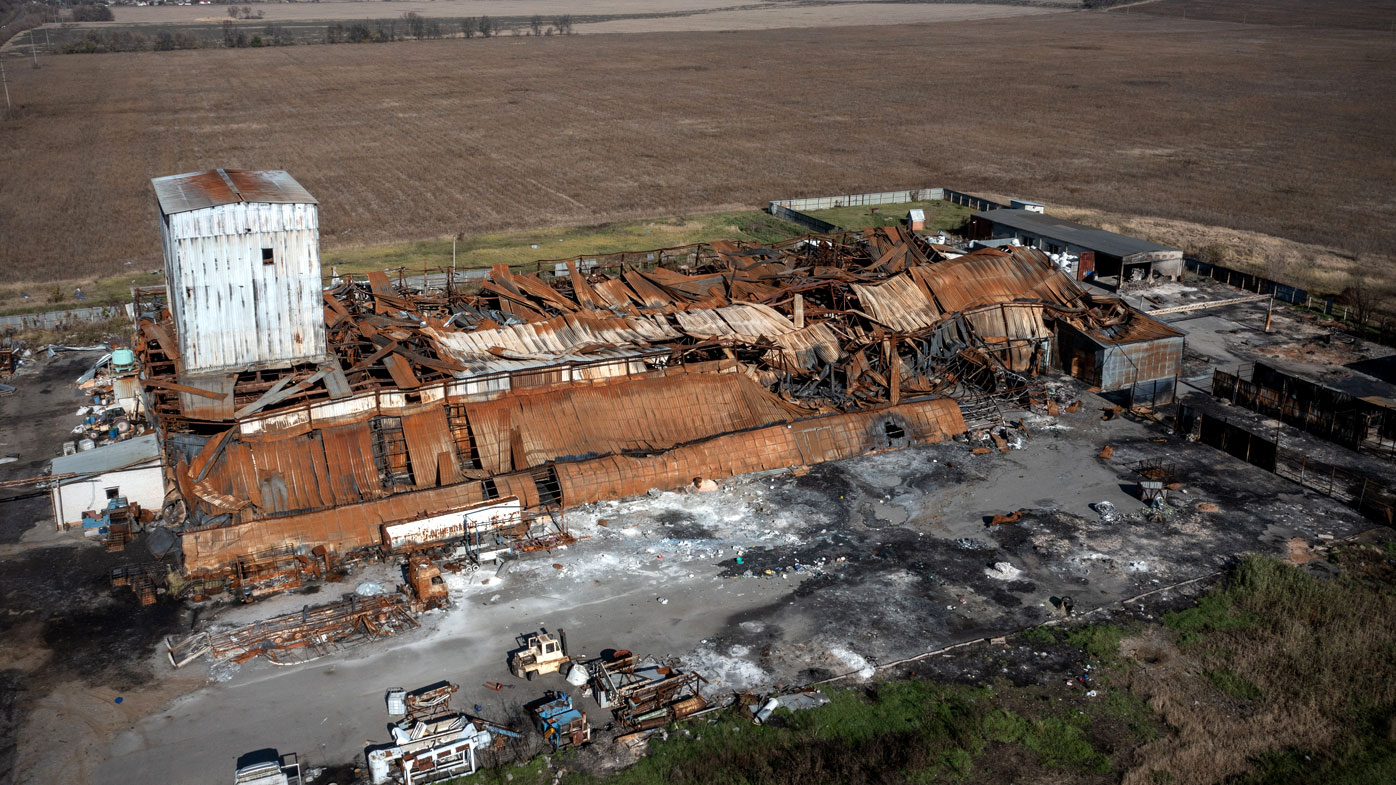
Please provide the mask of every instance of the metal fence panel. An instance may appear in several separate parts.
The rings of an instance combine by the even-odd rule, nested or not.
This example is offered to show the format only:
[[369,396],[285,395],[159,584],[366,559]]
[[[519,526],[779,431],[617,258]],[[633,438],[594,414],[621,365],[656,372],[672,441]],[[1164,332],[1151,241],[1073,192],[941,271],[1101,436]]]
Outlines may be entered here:
[[123,315],[125,311],[117,306],[94,306],[85,308],[35,313],[0,316],[0,329],[12,328],[17,329],[50,329],[75,322],[92,322],[103,321]]

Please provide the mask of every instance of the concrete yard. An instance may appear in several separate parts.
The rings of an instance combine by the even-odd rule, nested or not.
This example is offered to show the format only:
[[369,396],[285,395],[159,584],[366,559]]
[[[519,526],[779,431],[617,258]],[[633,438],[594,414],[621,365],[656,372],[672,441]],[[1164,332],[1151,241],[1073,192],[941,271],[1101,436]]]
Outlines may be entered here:
[[[979,443],[955,441],[725,481],[713,492],[662,492],[570,510],[567,519],[578,544],[526,556],[500,571],[450,577],[452,608],[423,615],[423,629],[303,665],[277,668],[262,660],[210,669],[204,660],[174,672],[158,643],[162,635],[210,623],[243,623],[332,599],[368,580],[392,586],[391,566],[360,568],[345,581],[249,605],[181,610],[167,602],[146,610],[102,585],[116,558],[43,520],[44,498],[6,503],[3,586],[11,635],[29,630],[27,640],[9,642],[7,679],[30,685],[19,703],[5,708],[17,741],[14,782],[195,783],[227,781],[239,755],[268,746],[297,753],[309,768],[360,763],[365,743],[386,740],[385,691],[447,680],[461,684],[457,705],[500,720],[520,716],[517,706],[565,684],[559,675],[528,683],[510,676],[505,658],[519,632],[565,627],[573,652],[592,656],[613,647],[668,660],[703,674],[714,697],[740,689],[798,685],[846,674],[861,680],[883,665],[954,643],[1005,634],[1062,617],[1052,598],[1072,597],[1076,614],[1214,573],[1242,552],[1286,553],[1292,537],[1310,541],[1354,535],[1374,525],[1349,508],[1209,447],[1175,438],[1162,425],[1125,414],[1102,419],[1109,402],[1056,375],[1057,398],[1082,404],[1055,417],[1018,411],[1028,434],[1018,450],[972,454]],[[1187,384],[1205,391],[1209,365],[1254,361],[1322,330],[1286,311],[1277,313],[1275,333],[1263,334],[1264,304],[1182,315],[1171,323],[1188,333]],[[0,401],[6,435],[22,423],[40,437],[19,447],[33,461],[73,423],[67,380],[82,372],[82,356],[60,355],[20,376],[18,396]],[[1164,515],[1150,515],[1136,496],[1135,464],[1156,457],[1178,465],[1182,486]],[[1168,297],[1221,299],[1224,287],[1190,283]],[[1020,521],[990,527],[990,516],[1021,510]],[[1360,344],[1349,351],[1369,357],[1391,353]],[[1119,517],[1104,521],[1097,502],[1111,502]],[[601,725],[604,712],[587,699],[581,704]],[[515,685],[498,692],[484,688],[487,681]],[[81,624],[96,630],[84,641]]]

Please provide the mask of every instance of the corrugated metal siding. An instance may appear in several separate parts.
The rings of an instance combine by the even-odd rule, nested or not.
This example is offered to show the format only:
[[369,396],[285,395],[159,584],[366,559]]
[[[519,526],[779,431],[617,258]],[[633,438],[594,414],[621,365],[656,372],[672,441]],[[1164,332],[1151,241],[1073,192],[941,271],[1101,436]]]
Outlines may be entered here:
[[781,348],[772,352],[779,355],[781,361],[788,366],[805,370],[814,370],[835,362],[844,356],[839,340],[828,323],[821,322],[808,325],[804,328],[780,335],[771,336],[770,340]]
[[325,452],[331,491],[338,503],[342,504],[353,500],[372,499],[383,495],[382,482],[373,458],[371,432],[362,422],[325,428],[321,430],[323,448]]
[[[625,384],[582,387],[467,405],[467,413],[482,465],[491,472],[504,472],[547,463],[626,451],[663,449],[716,434],[752,428],[775,422],[784,422],[807,412],[786,405],[755,382],[737,374],[690,374],[633,381]],[[525,461],[521,466],[512,457],[516,431]]]
[[[165,243],[168,290],[185,371],[190,373],[315,360],[325,356],[325,339],[316,206],[309,204],[262,204],[236,203],[167,216],[161,233]],[[273,248],[274,264],[263,264],[262,248]]]
[[1049,359],[1051,332],[1043,322],[1041,305],[1027,303],[1010,303],[987,307],[965,312],[964,317],[978,335],[991,344],[1007,344],[1008,352],[1000,357],[1013,371],[1023,372],[1030,368],[1035,354],[1045,361]]
[[253,553],[285,545],[307,546],[326,545],[331,551],[341,552],[380,543],[382,524],[421,519],[427,516],[427,511],[437,514],[464,509],[485,499],[480,482],[466,482],[440,488],[398,494],[390,497],[327,510],[277,518],[261,519],[237,525],[183,533],[181,540],[185,565],[187,570],[215,569],[242,554]]
[[1011,302],[1018,299],[1035,298],[1061,305],[1071,305],[1080,299],[1080,291],[1070,280],[1052,267],[1045,256],[1031,249],[1013,249],[1014,253],[985,249],[945,262],[914,267],[909,271],[924,289],[932,294],[942,311],[951,313],[989,304]]
[[948,398],[912,402],[876,411],[832,415],[729,434],[679,447],[658,456],[613,455],[574,463],[560,463],[555,466],[567,506],[636,495],[656,488],[665,489],[686,486],[696,478],[721,478],[759,471],[839,459],[895,446],[887,435],[887,422],[902,428],[908,441],[922,443],[942,441],[966,430],[958,405]]
[[402,417],[402,426],[412,463],[413,476],[417,487],[422,488],[453,483],[459,480],[459,462],[452,434],[447,423],[445,408],[436,405]]

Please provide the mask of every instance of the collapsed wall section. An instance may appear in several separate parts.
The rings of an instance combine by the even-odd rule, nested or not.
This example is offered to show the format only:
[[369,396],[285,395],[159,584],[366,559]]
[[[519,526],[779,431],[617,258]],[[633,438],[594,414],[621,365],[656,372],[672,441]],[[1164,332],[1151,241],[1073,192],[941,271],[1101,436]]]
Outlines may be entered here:
[[[872,451],[943,441],[966,430],[958,405],[948,397],[918,400],[868,411],[814,415],[783,403],[741,375],[685,375],[665,380],[665,387],[689,407],[664,407],[664,397],[652,398],[650,415],[614,410],[614,416],[564,421],[569,426],[588,424],[568,441],[557,441],[563,421],[555,419],[577,391],[568,389],[513,401],[529,448],[520,452],[528,466],[515,466],[512,472],[332,508],[272,517],[250,517],[243,522],[186,530],[183,536],[185,568],[192,572],[217,569],[240,556],[288,546],[307,549],[322,545],[335,554],[381,545],[383,525],[453,514],[497,495],[518,496],[525,505],[538,505],[545,493],[538,485],[538,468],[551,465],[560,487],[564,507],[689,485],[695,478],[721,479],[751,472],[846,458]],[[731,405],[731,397],[753,395],[746,420],[719,419],[742,409]],[[520,429],[494,423],[495,442],[519,442]],[[715,394],[705,406],[701,393],[719,391],[727,386],[729,395]],[[752,389],[770,399],[762,406]],[[706,434],[694,441],[683,438],[698,433]]]

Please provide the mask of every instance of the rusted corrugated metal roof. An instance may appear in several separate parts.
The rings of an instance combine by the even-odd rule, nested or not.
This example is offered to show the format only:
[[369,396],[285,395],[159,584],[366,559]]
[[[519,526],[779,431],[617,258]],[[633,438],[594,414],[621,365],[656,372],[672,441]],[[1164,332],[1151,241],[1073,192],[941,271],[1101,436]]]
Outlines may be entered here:
[[923,290],[918,287],[910,274],[904,273],[895,276],[880,284],[850,284],[866,312],[876,321],[899,333],[912,333],[931,328],[940,322],[944,316]]
[[822,322],[808,325],[804,328],[772,337],[771,341],[781,348],[776,351],[785,365],[804,370],[816,370],[827,364],[832,364],[843,358],[845,354],[840,347],[839,339],[827,323]]
[[1138,312],[1132,312],[1126,320],[1120,324],[1096,328],[1088,329],[1086,333],[1106,343],[1120,344],[1176,337],[1184,334],[1166,324]]
[[[752,428],[809,414],[806,410],[786,404],[757,383],[740,374],[681,374],[667,377],[634,380],[624,384],[574,387],[467,405],[467,414],[481,459],[486,468],[498,472],[589,456],[628,452],[661,450],[716,434]],[[509,444],[516,432],[522,445],[525,465],[516,465]]]
[[1040,252],[1034,252],[1039,258],[1028,255],[1016,256],[992,249],[985,249],[944,262],[913,267],[909,271],[925,289],[933,295],[941,310],[948,313],[962,311],[984,305],[1033,299],[1068,307],[1078,304],[1082,296],[1080,289],[1064,275],[1054,269]]
[[678,338],[682,335],[659,316],[636,315],[624,317],[587,314],[568,314],[543,321],[466,332],[422,328],[423,332],[438,346],[442,354],[449,357],[465,370],[455,373],[460,378],[568,363],[591,362],[597,359],[641,356],[650,344]]
[[244,203],[317,204],[316,200],[287,172],[279,170],[255,170],[215,169],[157,178],[152,180],[161,212],[166,215],[229,204]]

